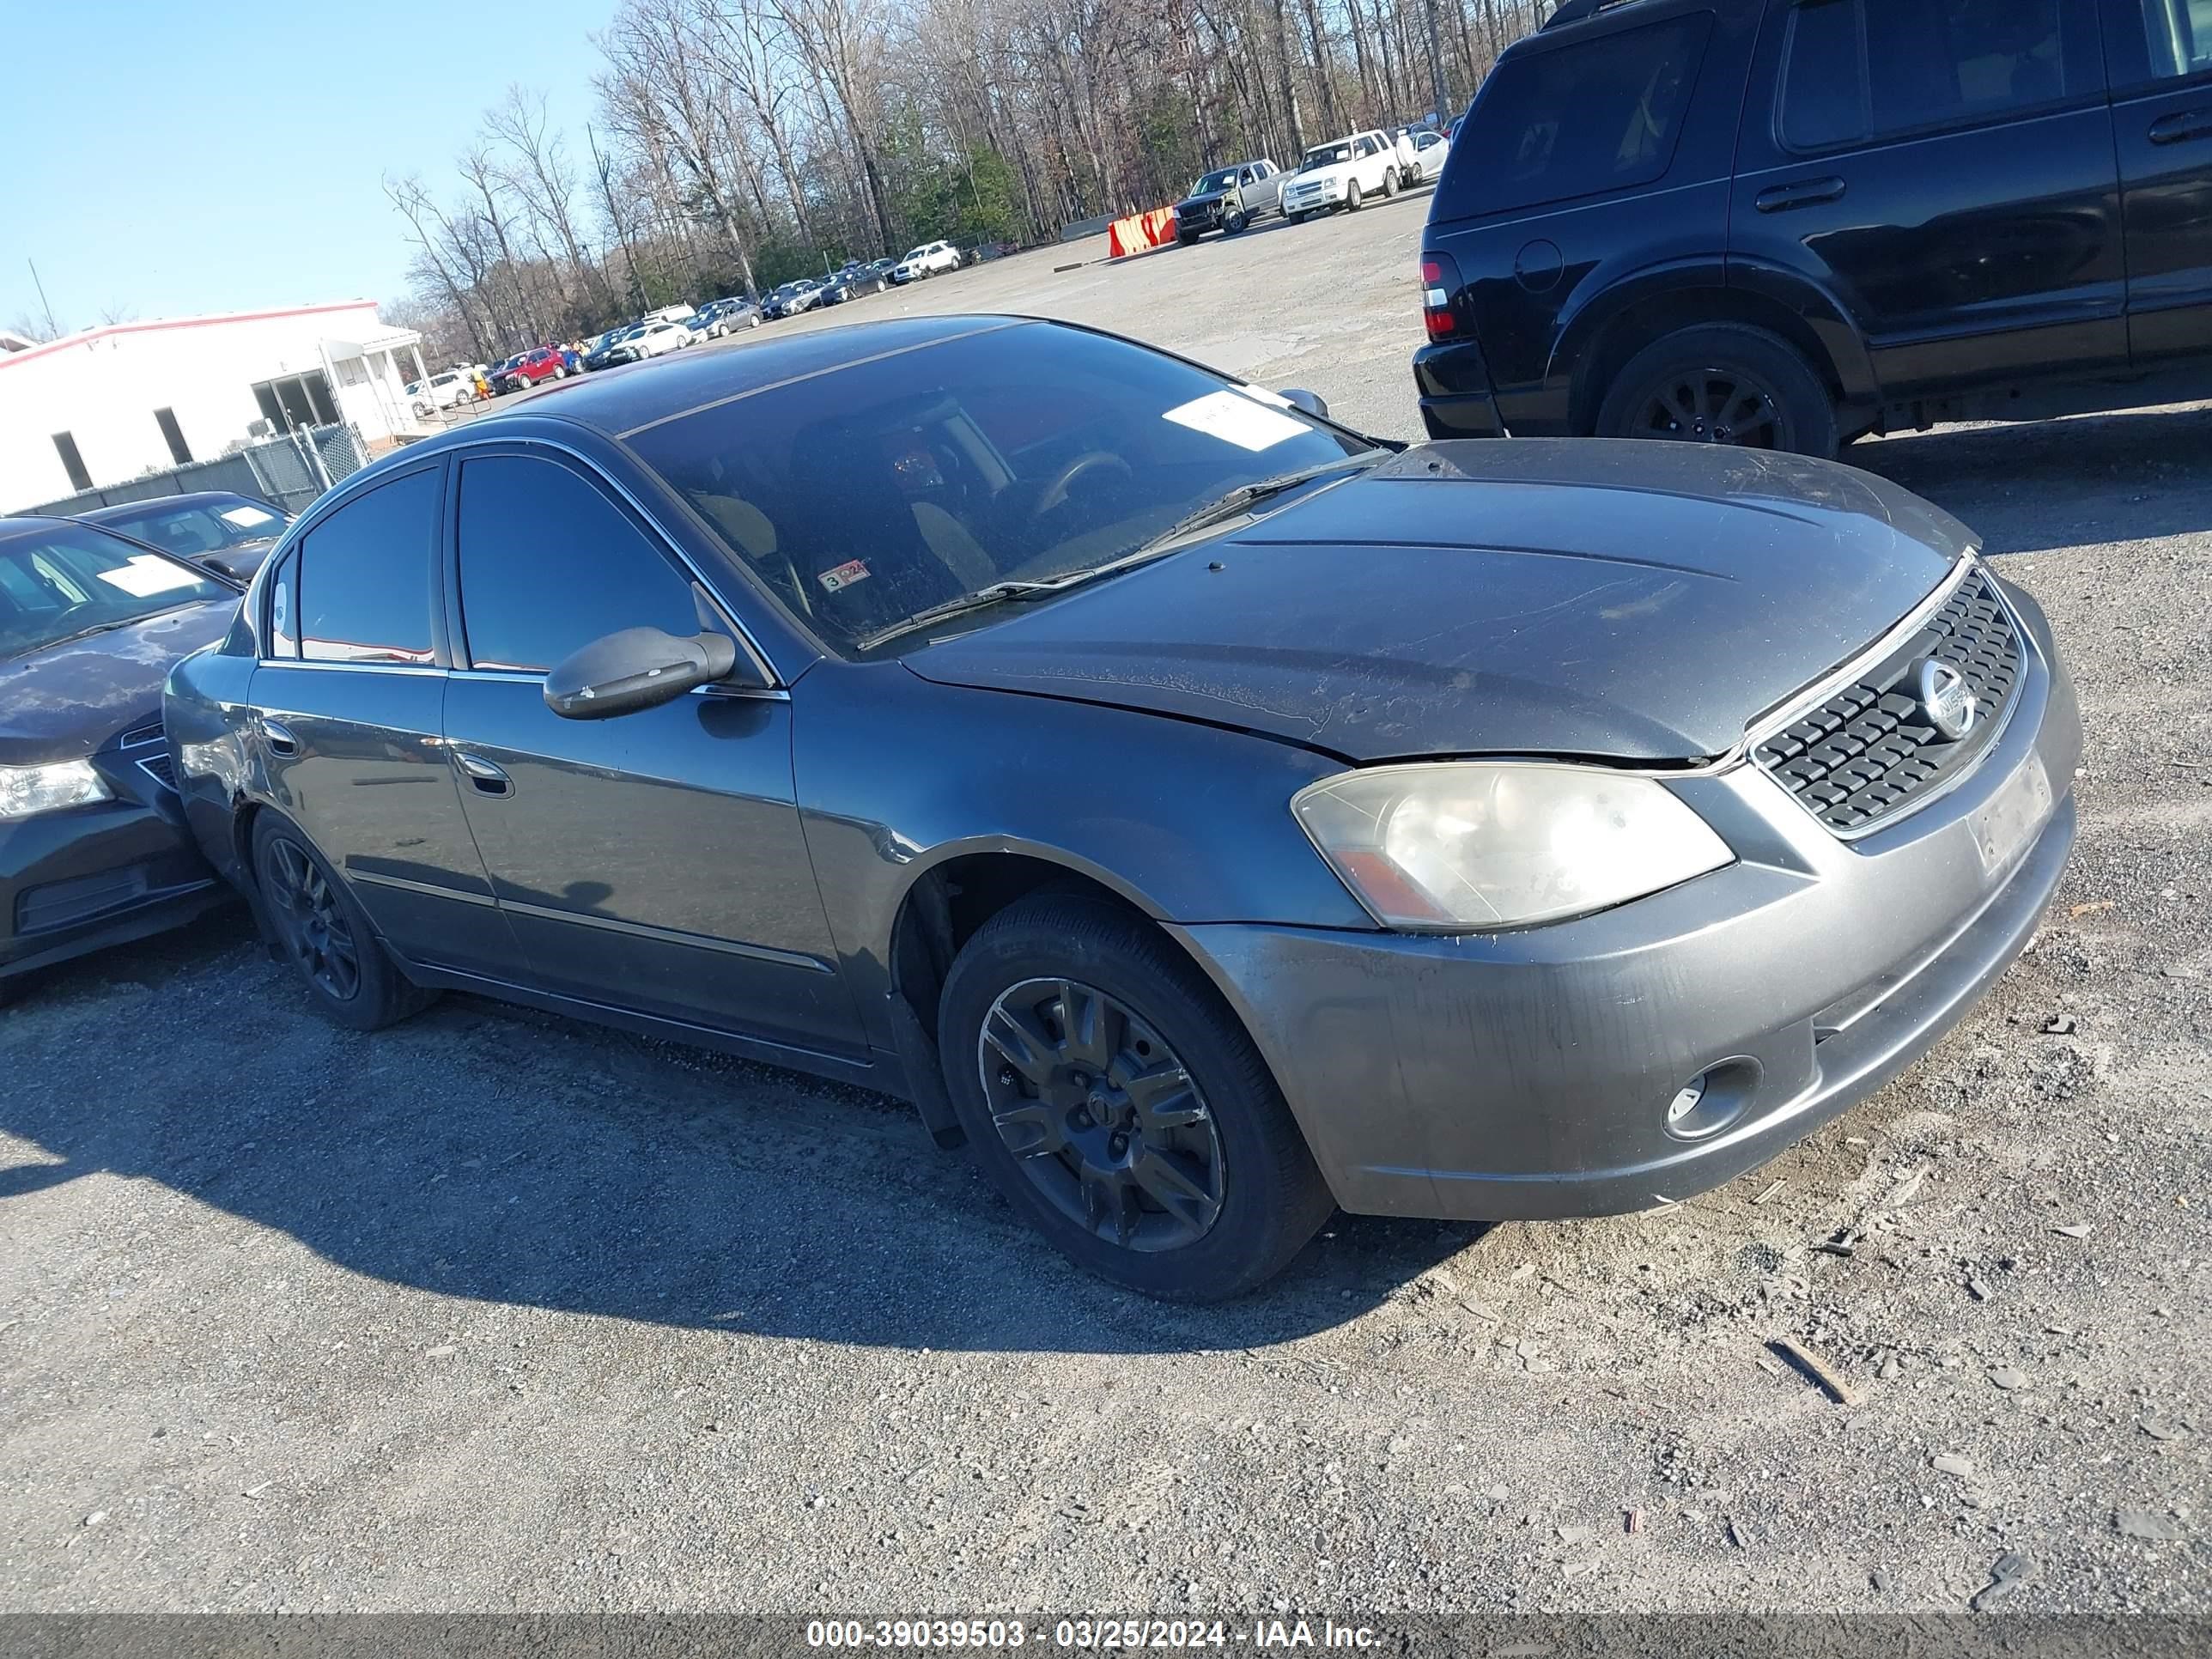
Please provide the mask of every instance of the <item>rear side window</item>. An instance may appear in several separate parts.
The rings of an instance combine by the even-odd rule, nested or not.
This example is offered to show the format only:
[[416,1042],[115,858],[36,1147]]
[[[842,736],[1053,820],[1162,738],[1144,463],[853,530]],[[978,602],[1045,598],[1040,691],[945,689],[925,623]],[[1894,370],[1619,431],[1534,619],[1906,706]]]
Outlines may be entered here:
[[528,456],[495,455],[465,460],[460,468],[458,538],[460,592],[470,663],[479,669],[543,673],[590,641],[618,629],[648,625],[684,638],[698,634],[702,626],[689,581],[606,495],[563,465]]
[[1662,178],[1671,163],[1710,33],[1711,15],[1698,13],[1506,59],[1490,75],[1468,118],[1467,165],[1446,168],[1438,216],[1455,217],[1498,212],[1648,184]]
[[349,501],[314,526],[301,544],[296,605],[301,657],[310,660],[417,664],[431,662],[430,575],[440,481],[438,468],[404,476]]
[[1779,130],[1784,144],[1802,151],[1873,141],[1918,130],[1995,118],[2088,92],[2088,41],[2069,42],[2062,24],[2066,0],[1810,0],[1793,10],[1782,80]]

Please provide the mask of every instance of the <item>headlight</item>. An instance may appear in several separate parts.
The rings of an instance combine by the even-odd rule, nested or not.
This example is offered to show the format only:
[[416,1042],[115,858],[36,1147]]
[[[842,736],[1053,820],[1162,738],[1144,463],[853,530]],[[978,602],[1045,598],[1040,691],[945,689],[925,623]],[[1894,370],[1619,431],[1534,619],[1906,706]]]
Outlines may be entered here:
[[32,767],[0,767],[0,821],[24,818],[40,813],[112,799],[111,791],[87,761],[78,760]]
[[1395,767],[1351,773],[1310,786],[1294,798],[1291,809],[1319,851],[1374,916],[1388,927],[1417,931],[1469,932],[1555,921],[1595,911],[1664,889],[1734,861],[1730,848],[1688,806],[1653,779],[1583,766],[1473,763]]

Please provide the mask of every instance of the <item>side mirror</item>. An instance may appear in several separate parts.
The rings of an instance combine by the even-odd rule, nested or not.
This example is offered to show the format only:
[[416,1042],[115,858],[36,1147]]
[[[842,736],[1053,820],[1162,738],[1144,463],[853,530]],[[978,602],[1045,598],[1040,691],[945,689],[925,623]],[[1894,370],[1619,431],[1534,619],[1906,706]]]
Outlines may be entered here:
[[543,694],[548,707],[562,718],[582,720],[612,718],[667,703],[694,689],[726,678],[736,668],[736,641],[716,631],[683,639],[649,626],[622,629],[586,644],[552,669],[546,678]]
[[1325,419],[1328,417],[1328,405],[1316,392],[1303,388],[1288,388],[1281,391],[1279,395],[1293,406],[1315,417]]

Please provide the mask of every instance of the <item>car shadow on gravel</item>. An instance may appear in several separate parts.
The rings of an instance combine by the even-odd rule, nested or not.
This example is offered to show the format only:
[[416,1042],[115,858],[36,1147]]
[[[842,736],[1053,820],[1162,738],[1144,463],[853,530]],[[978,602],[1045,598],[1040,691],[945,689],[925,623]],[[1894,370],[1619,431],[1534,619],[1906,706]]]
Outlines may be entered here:
[[1891,479],[1954,513],[1984,535],[1991,554],[2040,552],[2192,533],[2212,529],[2212,405],[2193,405],[2007,426],[1949,428],[1862,442],[1844,452],[1849,463]]
[[353,1274],[440,1296],[695,1328],[872,1347],[1147,1353],[1261,1347],[1331,1328],[1375,1308],[1480,1235],[1470,1226],[1339,1216],[1273,1285],[1226,1307],[1170,1307],[1113,1289],[1065,1264],[957,1155],[933,1151],[908,1109],[884,1097],[700,1051],[457,996],[401,1027],[366,1036],[317,1021],[240,920],[213,939],[61,975],[10,1013],[0,1042],[0,1127],[44,1153],[0,1171],[9,1230],[27,1247],[43,1196],[95,1172],[153,1182],[293,1239]]

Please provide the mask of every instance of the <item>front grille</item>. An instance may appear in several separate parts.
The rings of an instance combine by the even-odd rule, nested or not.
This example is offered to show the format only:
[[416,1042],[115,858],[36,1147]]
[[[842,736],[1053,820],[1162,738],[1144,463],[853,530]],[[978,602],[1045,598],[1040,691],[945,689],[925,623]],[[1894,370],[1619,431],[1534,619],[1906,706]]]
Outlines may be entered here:
[[[2017,629],[1989,578],[1978,567],[1911,641],[1789,726],[1759,744],[1755,761],[1833,832],[1856,836],[1896,815],[1971,767],[2002,728],[2020,678],[2023,650]],[[1978,700],[1978,712],[1971,727],[1957,739],[1946,738],[1929,719],[1912,686],[1917,664],[1931,655],[1958,670]]]

